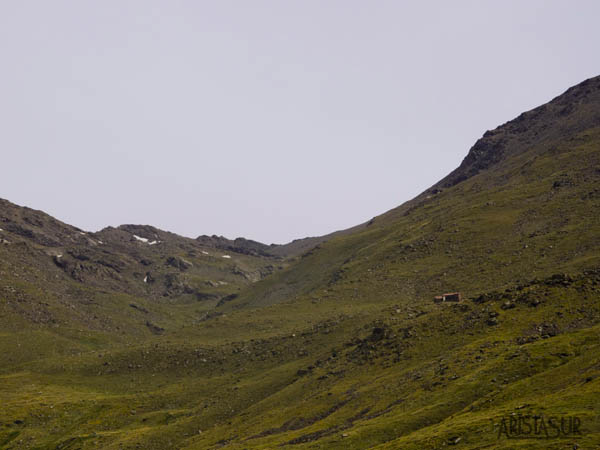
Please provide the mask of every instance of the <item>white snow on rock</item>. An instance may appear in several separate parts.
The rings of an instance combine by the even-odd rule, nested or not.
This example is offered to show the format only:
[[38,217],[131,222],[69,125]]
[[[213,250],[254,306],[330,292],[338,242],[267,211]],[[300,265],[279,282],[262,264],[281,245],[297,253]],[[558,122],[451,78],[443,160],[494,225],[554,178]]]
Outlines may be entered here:
[[58,258],[60,258],[64,255],[61,254],[57,254],[56,257]]
[[160,243],[163,241],[157,240],[149,241],[149,239],[138,236],[134,234],[133,235],[133,236],[137,241],[145,243],[149,245],[155,245]]
[[200,251],[203,253],[201,254],[208,255],[209,255],[209,253],[205,251]]
[[145,276],[145,278],[143,280],[144,283],[147,283],[148,276]]
[[229,255],[222,255],[223,259],[224,258],[230,259],[232,257]]
[[84,232],[79,232],[80,235],[86,235],[86,233]]
[[4,230],[0,228],[0,232],[4,231]]
[[98,243],[102,245],[103,243],[104,245],[103,241],[99,240],[98,239]]

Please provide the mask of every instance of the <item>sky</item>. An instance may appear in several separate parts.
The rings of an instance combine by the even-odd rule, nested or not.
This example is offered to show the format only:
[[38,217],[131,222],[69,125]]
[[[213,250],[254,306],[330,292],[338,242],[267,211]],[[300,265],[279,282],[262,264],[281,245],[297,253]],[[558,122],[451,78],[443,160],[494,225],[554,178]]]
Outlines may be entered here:
[[485,132],[557,96],[571,86],[599,73],[600,1],[380,1],[326,0],[178,1],[174,0],[24,1],[0,0],[0,198],[44,211],[65,222],[89,231],[126,223],[149,224],[190,237],[215,234],[277,243],[323,234],[357,225],[414,197],[458,166],[472,145]]

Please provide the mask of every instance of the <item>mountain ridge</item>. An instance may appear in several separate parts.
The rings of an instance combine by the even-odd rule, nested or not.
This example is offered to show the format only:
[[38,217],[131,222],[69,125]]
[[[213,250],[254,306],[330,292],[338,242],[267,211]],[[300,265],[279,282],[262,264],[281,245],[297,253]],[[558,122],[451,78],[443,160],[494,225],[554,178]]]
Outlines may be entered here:
[[[506,158],[522,152],[534,140],[551,142],[558,137],[576,134],[590,127],[600,124],[600,113],[596,106],[600,98],[600,75],[585,80],[577,85],[570,88],[547,103],[521,114],[516,118],[505,123],[492,130],[488,130],[471,148],[459,167],[430,188],[428,192],[440,188],[448,188],[477,174]],[[557,123],[562,126],[556,128]]]
[[[600,76],[569,89],[554,100],[484,134],[454,171],[415,198],[356,227],[323,237],[294,241],[286,256],[260,254],[282,249],[246,240],[230,240],[217,236],[188,239],[149,226],[125,225],[91,234],[0,200],[0,229],[0,238],[9,242],[0,246],[0,398],[5,406],[0,413],[0,444],[7,448],[250,449],[439,449],[456,444],[463,448],[527,449],[592,448],[600,441],[600,338]],[[533,439],[529,436],[501,436],[500,420],[520,415],[531,417],[578,417],[583,433],[568,433],[559,439]],[[433,297],[450,291],[462,292],[462,302],[436,303]]]

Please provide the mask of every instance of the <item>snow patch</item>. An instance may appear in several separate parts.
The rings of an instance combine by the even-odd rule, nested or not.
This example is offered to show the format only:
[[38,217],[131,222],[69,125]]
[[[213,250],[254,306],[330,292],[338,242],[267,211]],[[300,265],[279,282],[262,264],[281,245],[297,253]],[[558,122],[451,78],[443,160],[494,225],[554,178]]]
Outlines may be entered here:
[[60,258],[64,255],[61,254],[57,254],[56,257],[58,258]]
[[222,255],[223,258],[229,259],[232,257],[229,255]]
[[79,232],[80,235],[86,235],[86,233],[84,232]]
[[147,283],[148,276],[145,276],[145,278],[143,280],[144,283]]
[[209,255],[209,253],[205,251],[200,251],[203,253],[201,254],[208,255]]
[[138,236],[134,234],[133,235],[133,236],[137,241],[145,243],[149,245],[155,245],[160,243],[163,241],[157,240],[149,241],[149,239]]

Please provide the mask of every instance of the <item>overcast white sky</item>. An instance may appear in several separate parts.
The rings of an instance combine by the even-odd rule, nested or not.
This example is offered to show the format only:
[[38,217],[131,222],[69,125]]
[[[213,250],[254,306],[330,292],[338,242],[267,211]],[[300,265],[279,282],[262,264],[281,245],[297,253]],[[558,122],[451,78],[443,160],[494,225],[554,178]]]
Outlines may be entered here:
[[124,223],[150,224],[191,237],[212,233],[279,243],[310,235],[319,235],[358,224],[417,195],[457,166],[478,137],[485,132],[546,101],[587,78],[600,74],[600,2],[594,1],[299,1],[126,1],[18,1],[0,0],[0,197],[44,211],[64,221],[91,231]]

